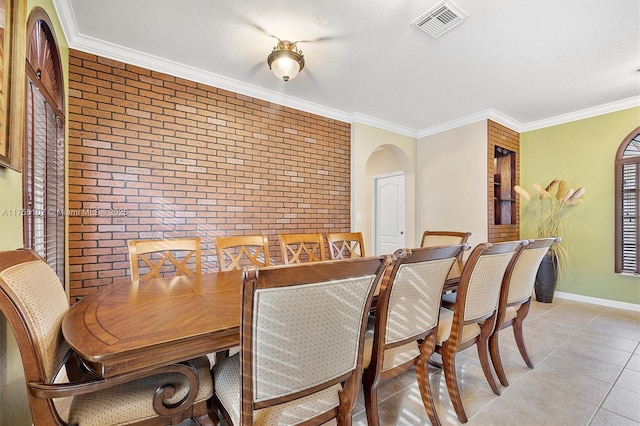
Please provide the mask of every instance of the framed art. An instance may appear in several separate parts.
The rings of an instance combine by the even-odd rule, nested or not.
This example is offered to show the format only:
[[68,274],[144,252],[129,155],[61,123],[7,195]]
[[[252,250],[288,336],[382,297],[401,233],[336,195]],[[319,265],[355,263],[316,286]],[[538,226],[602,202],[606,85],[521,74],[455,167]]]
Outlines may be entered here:
[[24,59],[26,38],[26,0],[0,0],[0,166],[21,170],[24,117],[24,89],[25,73],[24,69],[25,63]]

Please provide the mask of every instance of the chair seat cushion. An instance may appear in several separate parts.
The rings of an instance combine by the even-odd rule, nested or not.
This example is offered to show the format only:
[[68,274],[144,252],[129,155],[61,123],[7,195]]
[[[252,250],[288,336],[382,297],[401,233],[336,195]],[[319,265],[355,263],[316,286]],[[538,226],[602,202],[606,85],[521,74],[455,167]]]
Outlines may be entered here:
[[517,311],[520,306],[508,306],[510,307],[506,307],[505,313],[505,317],[504,322],[509,321],[514,319],[517,315]]
[[[451,330],[453,323],[454,312],[445,308],[441,308],[438,328],[436,340],[436,344],[440,346],[448,339],[451,333]],[[480,327],[476,322],[465,326],[463,326],[461,344],[479,335],[481,331]]]
[[[339,406],[339,392],[343,389],[339,383],[329,388],[293,401],[254,411],[254,424],[297,424]],[[223,360],[214,367],[213,371],[215,394],[229,415],[234,425],[240,425],[240,393],[241,389],[240,366],[240,355],[236,354]]]
[[[83,425],[116,425],[134,423],[158,417],[152,406],[153,397],[156,389],[160,386],[169,383],[176,385],[176,394],[167,402],[176,402],[186,395],[188,388],[188,381],[183,375],[176,373],[168,373],[166,374],[159,374],[117,386],[101,391],[74,397],[70,406],[68,423]],[[204,356],[189,362],[197,368],[200,386],[194,404],[209,399],[213,393],[213,387],[208,359]]]

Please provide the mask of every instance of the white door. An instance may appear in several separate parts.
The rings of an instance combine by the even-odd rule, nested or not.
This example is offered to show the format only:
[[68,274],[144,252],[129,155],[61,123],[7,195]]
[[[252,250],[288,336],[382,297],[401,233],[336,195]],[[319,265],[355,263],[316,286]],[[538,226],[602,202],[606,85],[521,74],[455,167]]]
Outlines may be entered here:
[[375,206],[374,211],[374,227],[375,255],[391,254],[397,250],[404,247],[405,240],[404,231],[404,206],[405,202],[404,183],[405,177],[403,173],[398,175],[384,176],[374,178],[374,202]]

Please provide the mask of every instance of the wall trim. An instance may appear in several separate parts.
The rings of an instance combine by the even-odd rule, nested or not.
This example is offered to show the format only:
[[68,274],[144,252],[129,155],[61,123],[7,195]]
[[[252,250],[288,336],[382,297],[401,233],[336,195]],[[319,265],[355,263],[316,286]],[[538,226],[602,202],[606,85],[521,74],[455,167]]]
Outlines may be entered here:
[[612,102],[598,106],[584,109],[582,110],[528,123],[522,126],[521,132],[531,131],[579,120],[590,118],[601,115],[640,106],[640,96],[637,96]]
[[640,312],[640,304],[636,304],[605,299],[598,298],[569,293],[555,291],[555,296],[562,299],[570,300],[588,303],[597,305],[610,307],[638,312]]

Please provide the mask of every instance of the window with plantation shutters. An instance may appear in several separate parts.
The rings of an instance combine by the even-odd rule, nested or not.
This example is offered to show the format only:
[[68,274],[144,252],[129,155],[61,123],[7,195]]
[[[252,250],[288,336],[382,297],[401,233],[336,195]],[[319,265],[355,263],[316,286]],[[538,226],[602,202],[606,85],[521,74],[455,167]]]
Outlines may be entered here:
[[640,202],[640,127],[632,132],[622,143],[618,150],[615,167],[616,205],[615,272],[640,275],[640,222],[638,217]]
[[23,177],[24,231],[24,246],[35,250],[55,270],[61,282],[65,282],[64,260],[65,244],[65,166],[64,125],[61,64],[55,41],[48,18],[42,9],[36,8],[29,19],[26,73],[27,81],[25,121],[26,125]]

